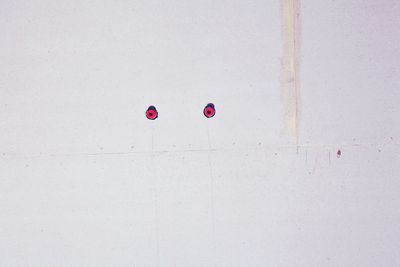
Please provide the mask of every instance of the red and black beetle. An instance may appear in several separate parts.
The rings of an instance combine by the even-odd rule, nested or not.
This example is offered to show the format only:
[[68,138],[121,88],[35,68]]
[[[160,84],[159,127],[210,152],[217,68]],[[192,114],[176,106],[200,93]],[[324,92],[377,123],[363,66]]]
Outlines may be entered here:
[[205,108],[204,107],[203,114],[208,118],[210,118],[214,116],[216,112],[214,104],[210,103],[208,103]]
[[158,116],[158,112],[154,106],[149,106],[149,107],[146,112],[146,117],[150,120],[155,120]]

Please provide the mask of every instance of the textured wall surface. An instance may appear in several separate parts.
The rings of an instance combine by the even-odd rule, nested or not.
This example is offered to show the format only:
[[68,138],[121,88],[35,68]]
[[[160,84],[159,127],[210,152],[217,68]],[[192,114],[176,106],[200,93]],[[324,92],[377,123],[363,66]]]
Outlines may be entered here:
[[[400,2],[396,0],[276,1],[211,0],[57,1],[50,0],[14,1],[1,0],[0,8],[0,266],[214,266],[218,267],[295,266],[400,266],[400,105]],[[149,105],[156,105],[160,117],[154,121],[146,120],[145,111]],[[217,115],[209,120],[201,112],[208,102],[214,102]]]

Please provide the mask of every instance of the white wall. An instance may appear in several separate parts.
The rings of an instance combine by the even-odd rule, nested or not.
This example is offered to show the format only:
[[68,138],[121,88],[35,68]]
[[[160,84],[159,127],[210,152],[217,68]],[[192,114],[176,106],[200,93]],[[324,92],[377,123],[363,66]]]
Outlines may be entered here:
[[[400,266],[400,155],[399,151],[400,79],[400,2],[396,0],[276,1],[205,0],[66,1],[1,1],[0,8],[0,266],[357,266]],[[294,61],[295,82],[285,78],[285,56]],[[154,121],[147,120],[143,114],[149,105],[156,105],[160,117]],[[217,115],[207,120],[201,110],[209,102],[216,104]],[[291,115],[296,127],[288,130]],[[288,13],[289,4],[297,5]],[[285,90],[294,90],[288,97]]]

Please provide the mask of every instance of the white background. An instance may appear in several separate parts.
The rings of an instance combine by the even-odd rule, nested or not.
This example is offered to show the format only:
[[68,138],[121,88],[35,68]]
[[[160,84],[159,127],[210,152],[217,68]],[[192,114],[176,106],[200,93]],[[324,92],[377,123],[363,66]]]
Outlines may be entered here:
[[[279,1],[208,0],[62,1],[12,1],[0,0],[0,266],[366,266],[400,266],[400,153],[399,149],[400,81],[400,2],[396,0],[371,0],[301,1],[300,98],[298,140],[284,132],[285,120],[281,88],[282,30],[281,5]],[[203,117],[202,110],[209,101],[215,104],[218,113],[211,120]],[[152,122],[143,115],[149,105],[156,105],[160,117]]]

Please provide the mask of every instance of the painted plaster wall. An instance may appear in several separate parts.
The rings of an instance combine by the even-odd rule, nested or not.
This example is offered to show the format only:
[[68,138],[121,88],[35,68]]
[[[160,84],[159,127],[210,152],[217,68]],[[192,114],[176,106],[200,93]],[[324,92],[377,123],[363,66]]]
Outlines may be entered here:
[[[137,0],[133,1],[2,1],[0,7],[0,266],[379,266],[400,266],[400,162],[399,149],[400,127],[398,122],[400,93],[400,2],[392,0],[372,1],[351,0],[321,1],[312,0],[252,1],[226,0],[178,1]],[[202,110],[209,101],[215,104],[218,113],[211,120],[203,117]],[[149,105],[156,105],[160,117],[152,122],[143,115]]]

